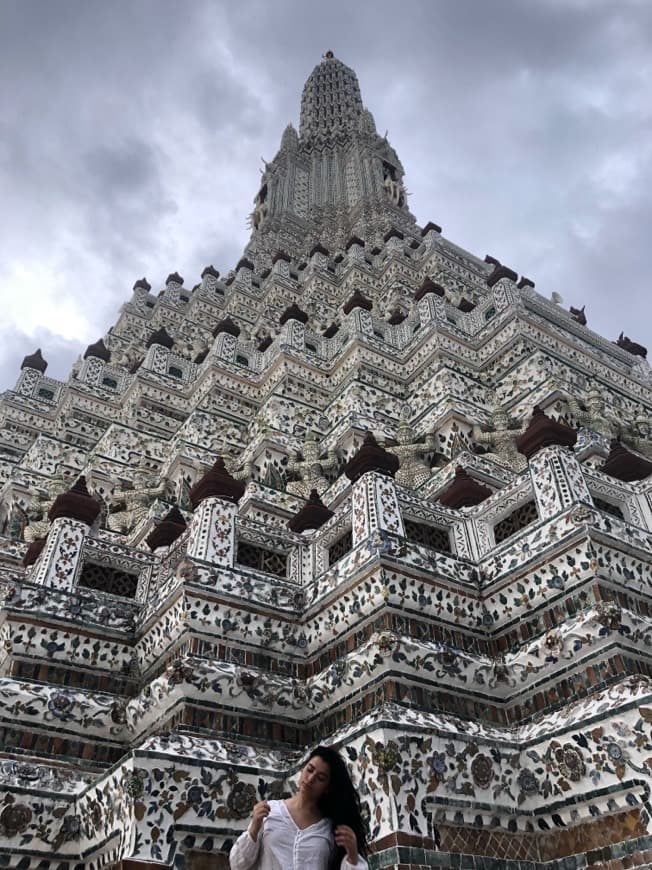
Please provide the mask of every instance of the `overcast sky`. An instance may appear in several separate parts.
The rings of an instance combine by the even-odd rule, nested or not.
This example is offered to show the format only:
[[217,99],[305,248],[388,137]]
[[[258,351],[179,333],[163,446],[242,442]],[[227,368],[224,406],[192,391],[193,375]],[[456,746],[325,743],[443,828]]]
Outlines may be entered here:
[[401,3],[378,0],[212,0],[0,0],[0,262],[2,266],[0,336],[0,390],[14,385],[23,356],[41,345],[52,376],[66,378],[78,353],[109,329],[136,279],[146,275],[156,293],[170,272],[179,271],[191,288],[209,262],[224,273],[234,266],[248,237],[246,222],[257,188],[262,157],[273,158],[287,122],[298,124],[301,89],[312,68],[329,48],[358,74],[364,101],[405,166],[410,208],[421,224],[434,219],[447,237],[481,257],[489,253],[534,280],[541,293],[560,292],[567,305],[585,305],[590,327],[613,340],[621,330],[652,350],[652,239],[652,2],[648,0],[405,0]]

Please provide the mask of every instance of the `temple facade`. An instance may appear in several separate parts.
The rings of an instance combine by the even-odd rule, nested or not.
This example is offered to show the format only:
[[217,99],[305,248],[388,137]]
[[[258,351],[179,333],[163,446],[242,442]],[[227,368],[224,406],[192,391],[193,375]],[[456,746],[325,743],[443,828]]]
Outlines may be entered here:
[[479,258],[449,241],[435,222],[420,226],[409,210],[401,161],[363,104],[356,74],[329,52],[311,73],[303,89],[299,129],[288,125],[252,203],[250,240],[235,268],[223,275],[208,265],[192,290],[175,271],[159,289],[140,278],[111,329],[79,358],[65,382],[47,377],[47,349],[26,355],[15,387],[0,400],[0,867],[64,870],[228,867],[227,853],[258,800],[290,795],[307,750],[320,743],[337,746],[348,762],[368,820],[372,868],[443,867],[524,870],[649,866],[652,861],[652,376],[644,347],[621,334],[615,342],[591,332],[584,308],[567,310],[494,256]]

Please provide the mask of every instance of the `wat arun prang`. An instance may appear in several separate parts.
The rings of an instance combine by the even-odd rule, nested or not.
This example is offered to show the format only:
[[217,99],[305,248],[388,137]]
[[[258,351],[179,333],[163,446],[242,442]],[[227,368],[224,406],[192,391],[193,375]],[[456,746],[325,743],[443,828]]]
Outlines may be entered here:
[[450,242],[434,222],[421,227],[409,211],[401,161],[362,103],[356,75],[329,52],[310,75],[303,91],[299,131],[288,125],[255,197],[250,241],[235,269],[223,275],[208,265],[192,290],[175,271],[160,289],[138,279],[114,326],[82,355],[65,383],[46,377],[46,350],[26,356],[17,383],[0,404],[0,577],[3,591],[0,751],[0,866],[27,868],[219,867],[257,800],[289,793],[307,747],[323,742],[340,746],[360,790],[379,867],[617,868],[652,862],[652,684],[650,680],[652,549],[652,378],[643,347],[622,335],[614,342],[591,331],[584,308],[565,309],[493,256],[480,259]]

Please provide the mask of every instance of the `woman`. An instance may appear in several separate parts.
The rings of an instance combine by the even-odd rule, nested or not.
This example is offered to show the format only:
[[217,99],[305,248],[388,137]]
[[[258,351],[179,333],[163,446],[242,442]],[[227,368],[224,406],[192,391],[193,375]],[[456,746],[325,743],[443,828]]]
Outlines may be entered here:
[[284,801],[261,801],[255,805],[249,827],[236,841],[229,855],[231,870],[335,870],[366,870],[368,865],[364,857],[367,851],[365,831],[360,809],[359,799],[342,758],[334,749],[319,746],[314,750],[300,774],[298,790],[294,796]]

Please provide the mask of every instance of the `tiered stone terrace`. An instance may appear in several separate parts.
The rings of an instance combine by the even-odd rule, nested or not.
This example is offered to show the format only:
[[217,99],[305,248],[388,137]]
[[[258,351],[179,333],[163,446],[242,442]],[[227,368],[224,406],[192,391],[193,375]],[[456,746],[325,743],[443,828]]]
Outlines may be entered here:
[[[210,265],[192,289],[174,272],[157,293],[141,278],[113,327],[78,360],[65,383],[47,377],[42,354],[26,356],[18,382],[0,401],[0,576],[3,592],[0,670],[0,866],[22,868],[219,867],[257,799],[289,793],[307,747],[324,741],[340,746],[361,792],[374,848],[372,867],[581,868],[640,866],[651,861],[652,643],[652,379],[642,346],[605,340],[494,258],[479,259],[451,243],[433,222],[421,228],[408,210],[400,161],[363,106],[355,73],[328,55],[305,84],[300,133],[288,126],[254,202],[251,240],[236,268],[223,277]],[[289,530],[313,488],[327,509],[316,527]],[[371,432],[381,467],[365,460]]]

